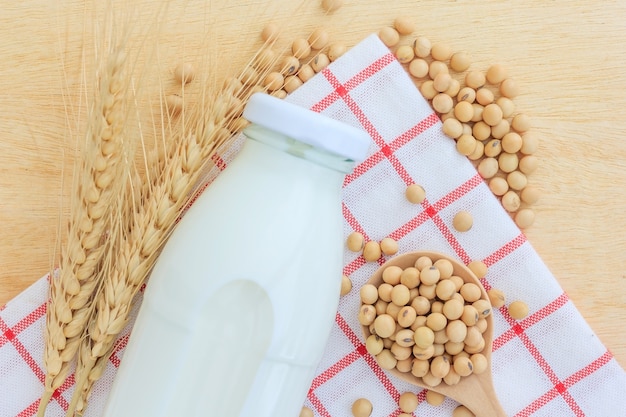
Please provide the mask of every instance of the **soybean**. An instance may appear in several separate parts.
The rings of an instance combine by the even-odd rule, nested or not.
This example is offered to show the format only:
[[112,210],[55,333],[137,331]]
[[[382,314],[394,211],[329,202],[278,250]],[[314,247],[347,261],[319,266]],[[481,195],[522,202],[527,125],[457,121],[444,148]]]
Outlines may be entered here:
[[398,32],[399,34],[403,35],[407,35],[412,33],[416,30],[416,26],[410,18],[406,17],[397,17],[394,22],[394,27]]
[[194,79],[195,75],[195,70],[192,64],[188,63],[184,63],[176,67],[174,71],[174,76],[177,82],[184,84],[190,83]]
[[468,264],[468,268],[473,272],[476,277],[480,279],[485,277],[487,273],[487,267],[485,263],[476,259]]
[[515,81],[509,78],[503,81],[500,85],[499,90],[501,94],[505,97],[510,98],[515,98],[519,93],[519,89]]
[[329,35],[327,31],[321,28],[317,28],[312,32],[308,38],[308,42],[311,48],[315,50],[320,50],[324,48],[328,44],[329,40]]
[[420,58],[412,60],[409,65],[409,72],[413,77],[418,78],[423,78],[428,75],[429,67],[428,62]]
[[482,72],[476,71],[471,71],[466,75],[465,80],[466,85],[469,87],[476,89],[480,88],[484,86],[486,82],[486,78],[485,76]]
[[368,400],[364,398],[358,398],[352,405],[351,411],[354,417],[368,417],[371,415],[373,408],[372,403]]
[[418,405],[419,401],[416,394],[410,392],[406,392],[401,394],[399,400],[399,406],[401,410],[405,413],[413,413],[416,409]]
[[490,189],[494,195],[498,196],[502,196],[509,191],[509,185],[506,179],[501,177],[495,177],[490,180],[488,184]]
[[471,229],[473,224],[473,218],[470,212],[464,211],[460,211],[454,216],[453,221],[453,225],[456,230],[460,232],[465,232]]
[[396,326],[395,325],[395,321],[393,317],[387,314],[383,314],[376,317],[374,321],[375,330],[377,335],[382,338],[387,338],[393,334],[395,330]]
[[462,72],[466,70],[470,67],[471,61],[469,55],[465,52],[457,52],[451,55],[450,62],[450,67],[454,70],[458,72]]
[[501,108],[496,104],[492,103],[485,106],[482,115],[482,120],[490,126],[494,126],[501,122],[503,115]]
[[529,312],[528,306],[522,301],[514,301],[508,306],[508,311],[511,317],[517,320],[521,320],[527,316]]
[[299,417],[314,417],[314,415],[313,411],[309,408],[305,407],[303,407],[300,412]]
[[533,224],[535,217],[534,210],[527,208],[525,208],[518,211],[515,216],[514,220],[516,224],[519,228],[524,229],[529,227]]
[[399,62],[404,64],[409,63],[413,60],[415,56],[414,51],[412,47],[408,45],[404,45],[397,48],[395,55]]
[[302,59],[310,55],[311,51],[312,50],[308,40],[303,38],[296,38],[292,43],[291,49],[293,56],[299,59]]
[[415,53],[417,57],[424,58],[429,56],[431,52],[432,45],[429,39],[425,37],[421,36],[415,39],[413,46]]
[[505,295],[503,291],[496,289],[491,288],[488,292],[487,292],[489,300],[491,304],[494,308],[499,308],[505,305]]
[[437,392],[431,390],[427,390],[425,398],[427,403],[433,406],[437,406],[441,405],[444,401],[446,397],[444,395]]
[[400,36],[397,30],[392,27],[384,27],[379,30],[378,35],[382,42],[388,47],[392,47],[398,44],[399,40],[400,40]]
[[536,170],[538,166],[538,160],[536,156],[532,155],[527,155],[522,157],[519,161],[518,167],[521,172],[525,174],[530,174]]
[[274,23],[268,23],[263,29],[261,33],[261,36],[264,41],[270,43],[275,41],[278,37],[280,33],[280,29],[278,25]]
[[329,58],[330,62],[333,62],[340,57],[347,51],[347,47],[342,44],[337,43],[330,45],[330,46],[327,52],[327,57]]
[[389,237],[386,237],[388,238],[384,238],[380,243],[380,246],[382,253],[389,256],[394,255],[398,252],[398,243],[393,239]]
[[326,54],[323,53],[317,54],[310,64],[312,69],[317,73],[318,73],[328,66],[330,64],[330,60]]
[[378,299],[378,289],[374,285],[370,284],[365,284],[359,289],[361,301],[363,304],[367,304],[371,305],[375,304]]
[[[359,290],[362,303],[359,313],[359,323],[368,327],[371,333],[365,341],[366,350],[375,357],[382,369],[393,369],[419,377],[427,386],[436,386],[442,383],[454,385],[465,375],[486,370],[486,359],[482,353],[485,348],[485,341],[482,334],[486,329],[487,323],[484,317],[491,313],[491,305],[477,284],[464,282],[461,277],[454,275],[454,266],[448,259],[434,260],[427,256],[422,256],[416,260],[413,267],[388,266],[383,271],[383,282],[377,287],[368,283]],[[478,275],[484,276],[487,267],[481,262],[477,261],[472,264]],[[472,355],[476,360],[476,367],[471,360]],[[413,412],[407,408],[402,412],[407,413]]]
[[343,6],[343,0],[322,0],[321,4],[324,10],[330,13],[331,13],[337,10]]
[[454,409],[452,416],[453,417],[476,417],[471,411],[464,406],[461,405]]
[[342,276],[342,281],[340,295],[343,296],[347,294],[351,291],[352,287],[352,283],[350,279],[350,278],[345,275]]
[[461,376],[469,376],[473,371],[473,365],[470,359],[462,356],[455,359],[453,364],[455,372]]
[[363,252],[363,257],[368,261],[372,262],[376,261],[380,258],[382,254],[380,246],[378,242],[374,241],[369,241],[364,245]]
[[411,184],[406,190],[405,195],[408,201],[414,204],[420,204],[424,201],[425,197],[425,191],[423,187],[417,184]]
[[540,192],[539,189],[533,186],[528,186],[522,190],[520,194],[520,197],[522,201],[528,204],[534,204],[538,201],[540,196]]
[[[477,169],[482,178],[487,179],[491,178],[497,174],[499,168],[497,159],[490,157],[486,157],[478,165]],[[485,150],[486,152],[486,147]]]
[[498,64],[493,64],[495,65],[490,66],[486,74],[487,81],[492,84],[499,84],[507,78],[507,74],[506,70],[502,66]]
[[364,245],[364,235],[359,232],[352,232],[352,233],[348,235],[347,241],[347,245],[348,249],[354,252],[358,252],[362,250]]
[[521,202],[519,195],[514,191],[510,190],[503,195],[501,201],[504,208],[509,212],[516,212],[520,208]]

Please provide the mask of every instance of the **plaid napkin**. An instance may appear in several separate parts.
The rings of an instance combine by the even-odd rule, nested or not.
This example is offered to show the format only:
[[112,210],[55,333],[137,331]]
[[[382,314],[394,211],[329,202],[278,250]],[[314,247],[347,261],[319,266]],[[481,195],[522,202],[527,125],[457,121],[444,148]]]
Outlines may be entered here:
[[[373,34],[288,97],[287,100],[367,130],[373,138],[370,156],[345,179],[343,207],[345,236],[356,229],[372,241],[389,236],[399,241],[400,251],[427,250],[443,252],[466,263],[480,259],[490,268],[483,285],[504,290],[508,301],[523,300],[530,306],[530,316],[520,321],[513,320],[504,308],[494,311],[493,373],[496,391],[508,416],[589,417],[626,416],[626,374],[591,330],[521,232],[511,220],[468,160],[456,152],[454,142],[442,134],[440,121],[387,48]],[[341,299],[335,326],[305,403],[319,416],[348,417],[352,402],[361,396],[370,399],[374,406],[373,416],[398,416],[398,396],[405,391],[416,392],[421,401],[414,416],[450,416],[457,404],[448,398],[441,406],[434,407],[424,402],[425,392],[382,371],[366,352],[357,317],[359,302],[358,289],[378,267],[379,263],[368,263],[359,255],[346,250],[344,273],[352,278],[353,290]],[[0,417],[33,416],[43,387],[44,374],[42,363],[44,318],[48,281],[44,277],[0,310]],[[96,383],[86,417],[99,416],[110,385],[121,360],[131,325],[122,335],[103,378]],[[73,377],[55,393],[46,416],[63,416],[73,389]],[[462,209],[473,214],[474,226],[469,232],[457,233],[451,225],[453,216]],[[420,206],[405,201],[404,192],[410,183],[418,183],[425,187],[427,198]],[[222,169],[232,156],[224,155]]]

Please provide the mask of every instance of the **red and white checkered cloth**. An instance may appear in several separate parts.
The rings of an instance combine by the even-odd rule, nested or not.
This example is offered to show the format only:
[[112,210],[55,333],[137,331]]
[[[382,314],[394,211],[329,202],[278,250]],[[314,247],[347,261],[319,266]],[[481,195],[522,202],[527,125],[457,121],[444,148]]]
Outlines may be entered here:
[[[447,253],[466,263],[478,259],[486,263],[490,270],[483,282],[486,288],[495,287],[504,291],[509,301],[524,300],[530,307],[530,316],[520,321],[513,320],[504,308],[494,311],[493,373],[497,393],[508,416],[591,417],[626,416],[626,374],[591,330],[521,232],[511,220],[468,160],[456,152],[453,141],[442,134],[440,121],[415,87],[403,68],[373,34],[286,99],[364,129],[373,137],[370,156],[345,179],[343,207],[346,235],[355,229],[374,241],[390,236],[399,242],[400,251],[429,250]],[[349,415],[352,402],[361,396],[370,399],[374,406],[373,416],[398,416],[398,396],[405,391],[415,391],[422,400],[414,416],[450,416],[455,403],[448,398],[439,408],[427,405],[423,391],[396,379],[380,369],[365,349],[357,316],[359,301],[358,289],[378,267],[378,263],[368,263],[359,255],[346,250],[344,273],[352,278],[354,290],[341,299],[335,326],[306,403],[319,416],[343,417]],[[0,417],[33,416],[43,387],[44,374],[42,363],[44,318],[48,281],[44,277],[0,310]],[[129,332],[127,328],[105,374],[95,387],[86,416],[93,417],[100,415],[108,390],[121,359]],[[47,416],[63,416],[73,389],[73,376],[53,396]],[[466,233],[456,232],[451,225],[453,217],[460,209],[473,213],[474,227]],[[426,189],[427,199],[420,205],[409,204],[403,195],[407,185],[418,182]],[[225,166],[233,155],[222,155]]]

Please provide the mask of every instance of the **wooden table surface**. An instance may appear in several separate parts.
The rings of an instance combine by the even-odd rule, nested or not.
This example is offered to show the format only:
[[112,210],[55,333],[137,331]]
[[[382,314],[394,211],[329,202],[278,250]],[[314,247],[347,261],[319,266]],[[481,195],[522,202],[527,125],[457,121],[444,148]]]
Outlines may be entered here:
[[[324,15],[318,1],[303,3],[284,1],[228,1],[226,6],[207,6],[210,2],[191,0],[173,1],[163,13],[157,30],[152,25],[157,2],[135,1],[137,7],[131,24],[139,31],[152,27],[148,41],[160,45],[157,66],[165,75],[180,62],[211,62],[216,78],[244,65],[260,44],[259,31],[270,20],[284,25],[284,41],[307,36],[314,27],[325,26],[333,39],[351,46],[401,15],[411,17],[418,26],[417,33],[471,54],[474,68],[484,70],[492,63],[502,63],[521,88],[516,107],[530,115],[541,144],[537,153],[541,166],[529,179],[543,191],[541,200],[535,205],[536,221],[526,232],[528,238],[586,320],[624,368],[626,364],[626,259],[626,119],[622,113],[626,105],[626,42],[626,1],[496,1],[474,0],[442,1],[403,1],[346,0],[343,7],[331,15]],[[96,31],[90,2],[71,0],[54,3],[41,0],[29,0],[0,4],[0,236],[0,306],[45,274],[54,263],[60,219],[65,215],[72,176],[72,140],[67,133],[66,115],[79,109],[78,97],[67,92],[80,83],[81,51],[90,51],[89,37]]]

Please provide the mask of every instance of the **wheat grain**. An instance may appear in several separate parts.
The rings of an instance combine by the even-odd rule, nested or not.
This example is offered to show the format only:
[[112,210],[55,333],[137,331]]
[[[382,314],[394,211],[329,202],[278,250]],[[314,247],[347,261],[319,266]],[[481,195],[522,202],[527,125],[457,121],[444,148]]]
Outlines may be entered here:
[[[126,208],[125,216],[132,219],[126,235],[120,235],[121,239],[112,246],[114,251],[106,256],[114,261],[103,276],[104,282],[96,300],[87,336],[81,344],[76,371],[76,388],[66,415],[70,416],[83,414],[93,384],[101,375],[113,350],[116,339],[127,323],[129,314],[133,305],[132,300],[145,281],[158,255],[159,251],[188,202],[193,195],[194,187],[207,169],[213,155],[223,146],[228,146],[234,137],[246,124],[240,116],[244,105],[252,91],[243,89],[240,81],[214,94],[209,92],[188,119],[188,125],[180,124],[172,133],[176,136],[169,141],[172,145],[164,154],[165,160],[159,162],[162,167],[156,176],[153,172],[151,180],[130,187],[128,201],[136,198],[136,190],[141,189],[139,199]],[[246,70],[241,75],[248,77],[250,73]],[[128,222],[128,218],[120,221]]]
[[97,87],[94,98],[79,173],[74,186],[74,197],[69,222],[66,246],[62,250],[59,274],[51,279],[50,294],[47,312],[44,357],[46,372],[44,391],[38,409],[38,416],[43,416],[48,403],[55,390],[61,386],[67,376],[71,361],[75,358],[81,337],[91,313],[91,300],[99,284],[96,278],[98,265],[106,249],[103,245],[104,237],[110,225],[107,214],[117,197],[124,178],[122,131],[125,120],[125,67],[126,57],[122,49],[112,52],[98,76]]
[[[266,54],[272,44],[265,44],[238,76],[226,82],[224,87],[217,94],[210,91],[214,84],[205,81],[203,94],[192,112],[183,107],[179,120],[174,122],[167,111],[162,112],[161,129],[164,145],[153,152],[145,152],[147,178],[143,178],[135,171],[130,176],[131,180],[125,199],[128,205],[120,211],[117,221],[126,227],[117,235],[118,239],[109,239],[111,245],[104,257],[106,261],[98,272],[104,281],[95,301],[87,331],[78,349],[75,390],[66,416],[80,415],[84,412],[93,383],[101,376],[113,351],[116,339],[127,323],[135,295],[145,281],[158,255],[159,251],[190,199],[195,197],[194,188],[207,170],[215,153],[222,147],[228,147],[234,136],[247,125],[247,121],[240,116],[250,95],[259,91],[267,91],[260,84],[267,74],[275,68],[279,60],[274,53]],[[77,333],[79,329],[71,326],[71,334]]]

